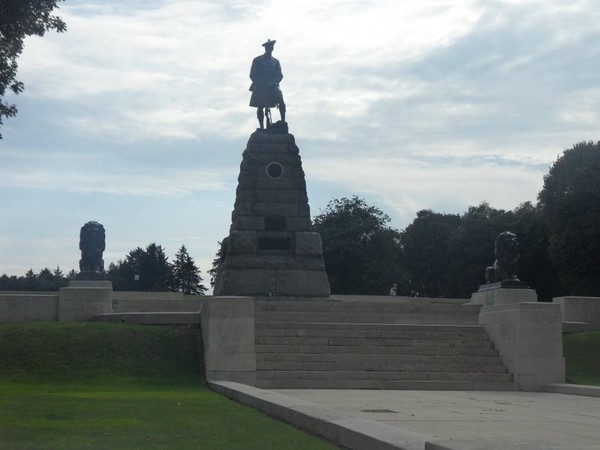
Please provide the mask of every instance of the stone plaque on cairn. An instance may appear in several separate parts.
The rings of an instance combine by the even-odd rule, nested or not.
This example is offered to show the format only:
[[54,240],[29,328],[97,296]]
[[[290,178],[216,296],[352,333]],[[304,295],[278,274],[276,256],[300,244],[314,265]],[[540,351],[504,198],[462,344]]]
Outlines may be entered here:
[[327,297],[331,294],[324,263],[320,235],[312,230],[304,173],[298,148],[293,135],[287,133],[275,134],[258,129],[250,137],[241,163],[235,202],[229,236],[222,242],[221,257],[215,280],[214,295],[222,295]]

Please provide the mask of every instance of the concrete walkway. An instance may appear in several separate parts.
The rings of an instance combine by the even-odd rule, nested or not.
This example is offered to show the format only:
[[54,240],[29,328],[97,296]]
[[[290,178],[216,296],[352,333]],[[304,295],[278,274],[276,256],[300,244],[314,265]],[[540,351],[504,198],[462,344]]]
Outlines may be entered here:
[[264,390],[228,382],[211,383],[215,389],[233,398],[349,448],[360,449],[463,450],[596,450],[600,449],[600,397],[586,396],[600,394],[600,388],[578,389],[571,386],[553,386],[554,391],[569,391],[587,395],[572,395],[560,393],[502,392],[422,391],[340,390],[281,389]]

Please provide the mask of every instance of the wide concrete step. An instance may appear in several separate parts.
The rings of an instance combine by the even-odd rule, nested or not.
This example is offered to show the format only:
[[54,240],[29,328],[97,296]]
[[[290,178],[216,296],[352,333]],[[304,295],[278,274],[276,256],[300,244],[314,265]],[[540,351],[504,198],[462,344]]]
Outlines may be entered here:
[[256,361],[256,370],[281,371],[332,371],[340,370],[347,371],[378,371],[443,372],[486,372],[505,373],[506,369],[503,365],[494,363],[487,364],[483,362],[457,363],[445,364],[447,363],[412,363],[408,364],[400,361],[379,358],[378,360],[372,361],[366,361],[359,359],[352,359],[341,361]]
[[514,382],[460,381],[396,381],[374,380],[303,380],[299,379],[297,380],[257,380],[256,386],[265,389],[370,389],[393,390],[432,390],[455,391],[517,391],[518,387]]
[[449,314],[478,315],[481,305],[446,303],[435,303],[414,301],[408,302],[348,302],[326,301],[256,301],[255,308],[257,314],[265,312],[297,312],[304,313],[308,312],[325,313],[350,313],[354,312],[371,313],[383,313],[387,314],[402,313],[411,314],[415,313],[444,314]]
[[357,364],[374,364],[382,362],[390,365],[394,364],[400,366],[419,364],[478,364],[487,365],[502,364],[501,359],[497,356],[475,356],[471,355],[465,356],[435,355],[408,355],[388,354],[384,355],[378,354],[300,354],[270,353],[256,353],[256,359],[257,363],[268,362],[278,362],[285,363],[289,362],[308,363],[325,363],[344,364],[348,363]]
[[493,356],[498,356],[498,351],[490,346],[490,342],[483,342],[484,346],[460,346],[456,347],[444,346],[375,346],[368,343],[364,345],[341,345],[337,346],[321,345],[256,345],[255,348],[256,353],[264,353],[327,354],[343,353],[350,354],[374,354],[385,355],[389,354],[420,355]]
[[399,381],[462,381],[495,382],[512,382],[512,375],[508,373],[476,373],[454,372],[413,372],[383,371],[337,371],[261,371],[257,372],[257,380],[292,380],[368,380]]
[[271,322],[289,322],[304,323],[308,322],[333,323],[346,323],[353,324],[360,323],[403,324],[478,325],[478,315],[481,305],[475,305],[455,303],[435,302],[414,300],[397,302],[391,301],[362,302],[320,301],[279,301],[256,301],[255,306],[256,323]]
[[268,329],[257,327],[254,335],[260,338],[265,337],[330,337],[361,338],[412,339],[489,339],[483,328],[476,328],[467,332],[449,329],[443,330],[431,330],[431,327],[415,327],[412,329],[396,329],[388,326],[387,329],[364,329],[358,328],[339,329],[331,327],[325,327],[320,329],[312,328],[268,328]]
[[255,336],[255,345],[279,345],[306,346],[310,345],[315,346],[360,346],[383,347],[481,347],[491,348],[489,340],[480,337],[453,339],[417,338],[377,338],[355,337],[298,337],[292,336],[288,337],[272,336]]
[[401,324],[423,324],[478,325],[478,319],[477,315],[464,314],[419,313],[403,314],[388,314],[379,312],[367,313],[341,313],[335,312],[327,313],[310,311],[308,312],[281,312],[275,311],[271,313],[256,313],[256,323],[267,322],[297,322],[348,323],[378,323]]
[[281,330],[294,332],[298,330],[347,330],[351,332],[375,331],[396,332],[422,331],[437,332],[484,333],[484,327],[480,325],[463,325],[441,324],[401,324],[379,323],[363,323],[359,322],[353,323],[341,323],[331,322],[327,323],[317,322],[260,322],[256,323],[256,330]]

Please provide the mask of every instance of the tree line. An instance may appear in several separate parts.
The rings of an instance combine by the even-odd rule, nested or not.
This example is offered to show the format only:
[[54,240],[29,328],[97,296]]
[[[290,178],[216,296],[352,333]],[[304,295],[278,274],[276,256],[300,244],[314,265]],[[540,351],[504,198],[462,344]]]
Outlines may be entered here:
[[[202,283],[201,272],[183,244],[176,253],[173,263],[169,261],[162,246],[152,243],[144,249],[138,247],[130,251],[124,258],[116,263],[110,263],[106,272],[107,280],[112,282],[114,290],[123,291],[160,291],[181,292],[187,295],[204,295],[207,289]],[[36,274],[31,269],[23,276],[9,276],[5,274],[0,277],[0,291],[56,291],[60,288],[66,286],[70,280],[76,279],[77,273],[73,270],[66,274],[58,267],[53,270],[45,268]]]
[[509,211],[494,208],[484,201],[461,214],[446,214],[427,209],[419,211],[411,224],[401,231],[389,226],[390,217],[375,206],[368,204],[358,196],[332,200],[323,212],[314,218],[313,227],[322,237],[325,262],[333,294],[386,294],[392,283],[397,283],[399,295],[417,295],[435,297],[469,297],[484,281],[484,269],[494,261],[494,240],[501,231],[513,231],[522,245],[518,276],[537,291],[540,300],[549,301],[556,296],[567,295],[600,296],[600,142],[581,142],[564,152],[550,168],[536,203],[526,202]]
[[[470,207],[462,214],[442,213],[427,209],[417,212],[415,219],[402,232],[390,226],[391,218],[380,209],[357,196],[331,200],[323,212],[313,218],[313,228],[321,234],[325,263],[333,294],[386,294],[393,282],[397,284],[399,295],[467,298],[483,284],[485,268],[494,262],[494,240],[501,231],[512,231],[518,236],[521,246],[518,276],[537,291],[539,300],[549,301],[556,296],[565,295],[600,296],[600,142],[581,142],[564,152],[550,168],[538,197],[537,203],[525,202],[511,210],[496,209],[485,202]],[[179,249],[173,262],[169,262],[162,247],[153,243],[143,249],[139,247],[129,252],[124,259],[108,265],[107,276],[116,290],[161,291],[177,291],[189,294],[204,294],[206,290],[200,272],[184,245]],[[76,277],[74,270],[65,275],[59,267],[52,271],[46,268],[36,275],[31,269],[22,277],[0,276],[0,290],[56,290]],[[219,253],[208,274],[214,279]]]

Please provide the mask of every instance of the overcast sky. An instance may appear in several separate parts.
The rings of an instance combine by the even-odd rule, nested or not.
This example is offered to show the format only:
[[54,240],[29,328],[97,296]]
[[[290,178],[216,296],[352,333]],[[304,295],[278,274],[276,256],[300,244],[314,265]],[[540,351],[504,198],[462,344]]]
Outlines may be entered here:
[[80,226],[92,219],[103,224],[107,232],[106,267],[134,249],[154,242],[164,247],[170,259],[183,243],[206,277],[219,241],[228,234],[242,152],[257,123],[254,109],[249,107],[249,66],[268,38],[277,40],[274,53],[281,63],[289,127],[301,151],[312,215],[319,214],[330,199],[359,195],[391,216],[394,228],[404,229],[421,209],[460,214],[485,200],[494,208],[512,209],[526,201],[535,201],[549,167],[561,152],[581,140],[600,140],[600,11],[597,0],[345,0],[305,0],[298,2],[262,0],[67,0],[58,11],[68,25],[67,33],[28,38],[19,63],[19,78],[27,87],[22,95],[6,98],[18,105],[19,116],[5,121],[0,142],[0,273],[22,275],[30,268],[37,272],[45,267],[78,270]]

